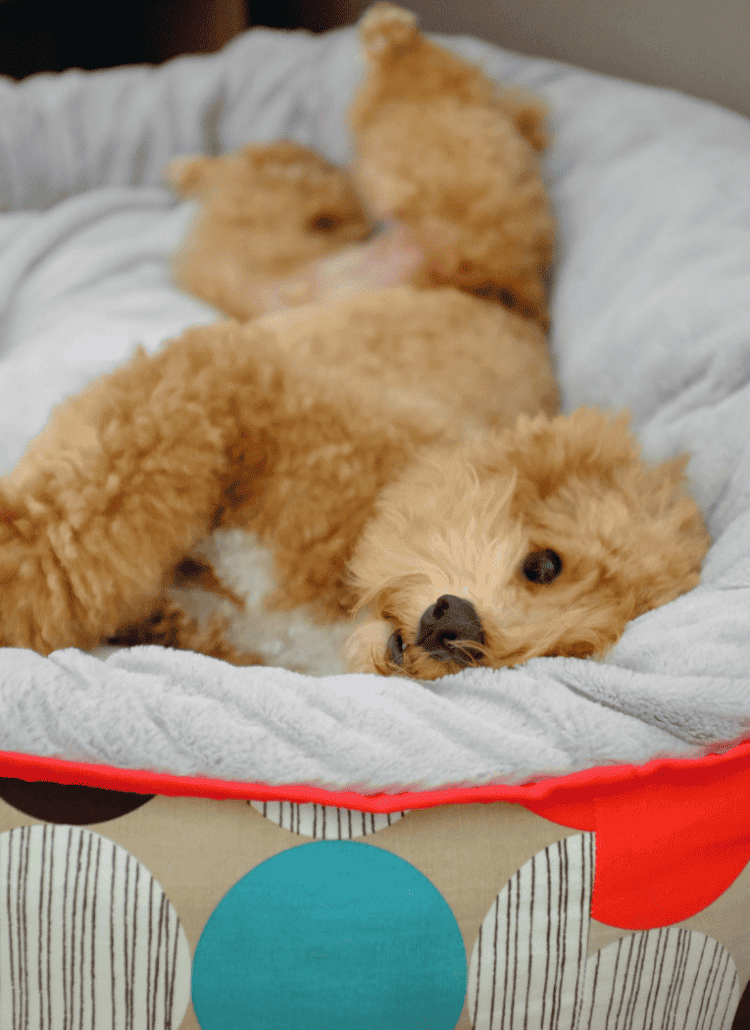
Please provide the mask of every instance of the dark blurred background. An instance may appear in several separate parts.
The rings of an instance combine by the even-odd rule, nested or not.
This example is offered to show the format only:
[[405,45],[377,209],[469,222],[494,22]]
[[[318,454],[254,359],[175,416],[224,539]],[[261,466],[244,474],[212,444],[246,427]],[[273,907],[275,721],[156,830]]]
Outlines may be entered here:
[[205,53],[217,50],[236,34],[251,25],[284,28],[304,28],[318,32],[354,21],[356,17],[348,0],[268,0],[129,0],[125,3],[106,4],[89,0],[0,0],[0,73],[17,79],[41,71],[60,71],[72,67],[92,69],[137,63],[158,63],[183,53]]

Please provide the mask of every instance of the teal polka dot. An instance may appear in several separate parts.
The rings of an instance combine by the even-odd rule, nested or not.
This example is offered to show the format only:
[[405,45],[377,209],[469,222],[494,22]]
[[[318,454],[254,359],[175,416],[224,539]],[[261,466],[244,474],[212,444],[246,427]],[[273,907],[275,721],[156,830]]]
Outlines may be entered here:
[[467,968],[463,941],[452,910],[432,883],[411,864],[381,848],[355,841],[321,841],[290,848],[253,868],[225,895],[206,924],[195,953],[192,984],[193,1002],[202,1030],[358,1030],[453,1030],[461,1012],[466,989]]

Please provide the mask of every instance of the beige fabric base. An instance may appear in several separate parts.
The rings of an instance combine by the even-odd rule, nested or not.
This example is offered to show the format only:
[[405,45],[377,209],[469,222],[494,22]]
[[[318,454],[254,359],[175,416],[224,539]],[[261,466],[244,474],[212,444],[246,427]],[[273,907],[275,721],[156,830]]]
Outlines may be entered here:
[[[207,920],[228,890],[252,868],[279,852],[309,842],[311,838],[276,824],[280,816],[287,826],[312,815],[313,806],[267,805],[267,816],[249,803],[241,801],[156,797],[130,812],[102,822],[85,824],[85,829],[115,843],[140,862],[161,887],[179,918],[192,957]],[[516,805],[499,804],[455,805],[375,817],[354,812],[355,838],[391,852],[421,870],[451,908],[462,934],[469,964],[479,929],[502,888],[528,860],[556,842],[580,836],[578,832],[552,823]],[[725,947],[736,965],[740,992],[750,976],[750,943],[744,927],[750,899],[750,869],[746,868],[732,885],[713,905],[678,926],[705,934]],[[41,826],[40,821],[0,800],[0,834],[26,826]],[[609,927],[590,921],[588,956],[632,932]],[[191,1004],[180,1024],[181,1030],[200,1030]],[[466,1002],[457,1027],[466,1030],[471,1026]],[[328,808],[325,838],[338,835]],[[379,824],[383,827],[359,837],[356,829]],[[323,809],[316,812],[318,837],[322,835]],[[341,836],[348,838],[348,812]],[[103,795],[119,800],[115,792],[99,792]],[[5,918],[0,905],[0,921]]]

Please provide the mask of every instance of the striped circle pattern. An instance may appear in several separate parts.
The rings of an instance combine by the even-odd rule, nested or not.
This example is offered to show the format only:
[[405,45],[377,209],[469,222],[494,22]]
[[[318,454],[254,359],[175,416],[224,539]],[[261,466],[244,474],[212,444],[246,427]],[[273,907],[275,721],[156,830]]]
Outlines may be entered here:
[[187,941],[176,913],[147,869],[126,850],[98,834],[72,826],[44,824],[22,827],[0,834],[0,879],[5,897],[0,900],[0,1027],[7,1030],[177,1030],[188,1007],[190,982],[190,956]]
[[370,813],[309,803],[299,804],[288,802],[264,802],[250,801],[251,807],[280,827],[296,834],[318,840],[345,840],[370,835],[388,827],[402,818],[407,812],[381,813]]
[[729,1030],[740,998],[736,966],[727,951],[715,940],[699,932],[674,927],[629,934],[588,957],[589,921],[595,866],[594,834],[586,833],[552,844],[524,864],[497,896],[481,926],[470,960],[467,999],[473,1030],[723,1030]]
[[[183,898],[185,925],[201,933],[194,960],[178,915],[150,871],[122,844],[134,847],[131,832],[114,840],[79,826],[58,821],[9,829],[0,836],[0,1030],[179,1030],[192,998],[202,1030],[297,1027],[314,1030],[375,1026],[380,1030],[453,1030],[464,1004],[472,1030],[734,1030],[746,1027],[750,989],[740,1002],[740,982],[733,956],[737,936],[715,938],[677,924],[640,932],[623,931],[617,940],[592,953],[590,920],[596,861],[595,833],[574,833],[538,852],[512,875],[487,868],[489,891],[467,930],[476,936],[468,968],[454,898],[466,879],[442,880],[445,896],[420,868],[387,848],[412,844],[413,818],[397,829],[406,812],[378,815],[313,804],[247,802],[261,815],[298,838],[276,835],[277,854],[262,858],[268,834],[243,804],[227,809],[236,813],[232,879],[202,901],[198,889],[199,921],[182,886],[170,889]],[[31,796],[34,803],[90,801],[108,817],[113,811],[106,798],[52,790]],[[362,839],[395,825],[385,848]],[[202,843],[213,859],[224,838],[214,835]],[[476,918],[499,889],[477,932]],[[121,818],[149,808],[145,800]],[[159,818],[145,824],[158,836]],[[255,860],[244,848],[255,838]]]
[[498,895],[483,922],[472,953],[469,971],[467,1003],[474,1030],[495,1030],[518,1027],[533,1030],[574,1027],[583,1001],[583,976],[587,959],[588,928],[594,872],[594,833],[573,836],[549,846],[522,866]]
[[628,935],[591,956],[587,973],[584,1005],[579,1024],[580,1030],[625,1030],[654,1027],[664,1030],[729,1030],[739,1001],[739,985],[735,964],[725,949],[716,941],[700,933],[675,926]]

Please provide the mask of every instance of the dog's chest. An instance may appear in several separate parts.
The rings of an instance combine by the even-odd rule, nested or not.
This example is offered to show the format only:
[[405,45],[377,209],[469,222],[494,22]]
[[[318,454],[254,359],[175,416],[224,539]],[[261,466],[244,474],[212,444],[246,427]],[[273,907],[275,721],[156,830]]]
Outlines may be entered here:
[[259,542],[254,534],[241,529],[218,529],[192,552],[210,565],[223,585],[243,602],[240,606],[228,597],[196,587],[171,588],[170,595],[188,615],[196,618],[201,626],[206,626],[214,615],[227,620],[226,633],[231,643],[240,650],[260,653],[266,665],[282,667],[314,676],[335,675],[346,671],[340,652],[358,622],[349,619],[323,624],[316,621],[308,608],[303,606],[291,611],[268,611],[264,599],[275,588],[271,550]]

